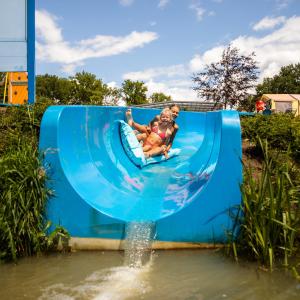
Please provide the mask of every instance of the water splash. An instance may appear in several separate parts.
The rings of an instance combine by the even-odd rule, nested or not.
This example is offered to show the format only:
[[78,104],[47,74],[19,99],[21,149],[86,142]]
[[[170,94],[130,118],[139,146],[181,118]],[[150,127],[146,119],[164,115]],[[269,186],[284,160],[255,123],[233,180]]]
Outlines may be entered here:
[[140,268],[147,263],[151,261],[151,251],[152,253],[151,247],[155,230],[155,223],[151,222],[129,222],[126,226],[126,235],[124,243],[124,262],[125,266],[128,266],[134,268]]
[[122,300],[142,297],[151,291],[151,287],[149,283],[149,279],[150,263],[140,268],[131,268],[127,266],[114,267],[94,272],[79,283],[75,284],[58,284],[50,286],[43,290],[43,294],[39,298],[39,300],[46,300],[50,299],[61,300]]
[[50,286],[43,290],[43,294],[39,298],[39,300],[53,299],[62,300],[122,300],[142,297],[151,291],[151,286],[149,282],[149,276],[151,272],[152,262],[152,252],[151,247],[155,230],[155,223],[147,222],[129,222],[126,227],[126,234],[124,244],[124,266],[114,267],[97,271],[88,276],[82,282],[67,285],[65,284],[58,284]]

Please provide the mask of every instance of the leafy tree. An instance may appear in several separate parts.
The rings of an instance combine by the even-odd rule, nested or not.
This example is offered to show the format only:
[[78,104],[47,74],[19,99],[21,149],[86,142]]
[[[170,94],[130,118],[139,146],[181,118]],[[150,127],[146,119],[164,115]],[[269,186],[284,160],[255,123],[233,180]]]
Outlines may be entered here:
[[237,110],[238,109],[240,111],[244,111],[253,112],[256,108],[255,103],[256,105],[257,97],[256,95],[247,95],[249,96],[239,102]]
[[157,103],[161,102],[172,101],[172,100],[171,96],[168,96],[163,93],[161,93],[155,92],[157,93],[153,93],[150,97],[150,102],[153,103]]
[[37,99],[42,98],[47,98],[58,102],[67,103],[71,98],[72,83],[69,79],[63,78],[59,78],[58,76],[54,75],[44,74],[46,75],[38,75],[36,78],[36,93]]
[[146,93],[148,90],[146,86],[145,87],[144,82],[138,81],[125,80],[122,84],[122,95],[124,100],[126,101],[127,105],[135,105],[147,103],[147,100]]
[[238,104],[249,96],[249,90],[254,87],[254,84],[257,78],[258,69],[256,65],[256,61],[254,59],[255,54],[251,52],[250,56],[240,55],[238,48],[233,48],[230,44],[223,52],[220,62],[208,64],[203,71],[193,75],[192,79],[195,84],[194,90],[198,92],[198,95],[202,97],[207,101],[213,101],[216,105],[223,104],[225,109],[228,105],[232,107]]
[[107,89],[107,93],[104,95],[103,104],[104,105],[114,106],[118,105],[118,103],[121,97],[121,90],[117,88],[112,87],[108,87]]
[[262,83],[257,85],[256,92],[257,92],[257,96],[261,96],[262,94],[273,93],[281,93],[296,94],[300,94],[300,63],[296,64],[292,64],[285,66],[281,68],[279,74],[274,76],[271,78],[265,78]]
[[101,79],[97,79],[94,74],[83,71],[75,74],[75,76],[70,78],[73,84],[72,89],[72,104],[93,104],[102,105],[103,100],[105,96],[108,92],[108,86],[103,83]]

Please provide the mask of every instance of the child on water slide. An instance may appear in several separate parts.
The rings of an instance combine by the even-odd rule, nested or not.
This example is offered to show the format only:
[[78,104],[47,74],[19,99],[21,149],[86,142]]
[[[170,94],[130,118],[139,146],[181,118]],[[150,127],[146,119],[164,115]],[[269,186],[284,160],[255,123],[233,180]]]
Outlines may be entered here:
[[127,123],[132,127],[136,129],[139,133],[137,136],[138,140],[142,142],[143,150],[145,157],[147,158],[163,154],[168,159],[168,152],[167,145],[172,135],[173,131],[173,124],[172,111],[168,108],[164,108],[158,118],[158,119],[151,124],[151,126],[142,125],[137,123],[133,119],[131,109],[128,109],[126,112]]

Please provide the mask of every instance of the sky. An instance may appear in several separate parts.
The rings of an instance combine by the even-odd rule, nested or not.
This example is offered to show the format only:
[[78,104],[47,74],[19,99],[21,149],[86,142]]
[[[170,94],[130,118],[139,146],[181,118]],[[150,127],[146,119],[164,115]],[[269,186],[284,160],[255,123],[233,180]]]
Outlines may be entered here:
[[202,70],[206,65],[220,60],[222,52],[230,43],[239,49],[241,54],[249,54],[255,51],[257,64],[260,69],[258,84],[266,77],[271,77],[278,73],[282,66],[291,64],[300,63],[300,0],[75,0],[36,0],[36,74],[49,74],[65,77],[73,76],[77,72],[87,71],[94,74],[105,83],[113,87],[121,87],[123,81],[127,79],[143,81],[148,89],[148,96],[155,92],[161,92],[171,96],[174,101],[199,101],[196,92],[192,90],[193,84],[191,77]]

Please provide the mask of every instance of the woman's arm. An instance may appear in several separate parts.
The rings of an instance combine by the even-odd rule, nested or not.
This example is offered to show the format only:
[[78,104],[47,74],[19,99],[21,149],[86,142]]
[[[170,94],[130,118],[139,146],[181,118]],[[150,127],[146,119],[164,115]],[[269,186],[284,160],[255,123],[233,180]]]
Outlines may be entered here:
[[174,129],[171,136],[170,137],[167,143],[167,151],[169,151],[172,146],[174,139],[178,130],[179,130],[179,127],[176,123],[174,126]]

